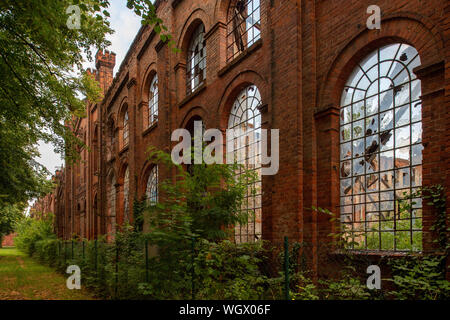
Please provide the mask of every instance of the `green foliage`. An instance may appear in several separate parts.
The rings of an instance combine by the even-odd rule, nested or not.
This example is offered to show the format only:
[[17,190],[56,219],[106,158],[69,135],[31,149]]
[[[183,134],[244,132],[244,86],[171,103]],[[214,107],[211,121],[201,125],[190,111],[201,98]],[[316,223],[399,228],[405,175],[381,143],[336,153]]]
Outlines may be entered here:
[[0,205],[0,248],[1,246],[1,241],[3,236],[13,232],[15,228],[17,223],[24,217],[23,215],[25,208],[24,204],[19,203],[13,205],[7,204],[2,207]]
[[[54,219],[50,216],[46,219],[39,220],[28,218],[26,218],[20,221],[16,228],[17,236],[15,239],[15,243],[18,248],[24,252],[31,256],[35,253],[36,249],[36,243],[41,240],[56,239],[56,237],[53,233],[53,225],[52,220]],[[44,247],[40,247],[41,249]]]
[[388,280],[395,284],[396,289],[390,293],[395,298],[399,299],[418,300],[435,300],[450,299],[450,282],[445,279],[445,257],[441,256],[413,256],[405,258],[390,261],[394,278]]
[[438,300],[443,299],[450,299],[450,282],[446,280],[446,259],[450,251],[449,230],[446,223],[447,213],[444,189],[441,185],[427,187],[422,187],[413,197],[421,197],[435,211],[436,217],[434,224],[430,229],[434,232],[436,239],[433,241],[438,244],[440,252],[430,255],[417,256],[411,255],[407,257],[390,261],[393,273],[393,279],[388,279],[395,284],[396,290],[391,293],[395,298],[402,299]]
[[[146,210],[146,220],[149,226],[149,239],[159,247],[165,247],[183,239],[190,239],[194,237],[214,241],[232,238],[232,228],[237,224],[248,224],[249,213],[241,209],[247,192],[251,193],[255,191],[251,187],[256,178],[254,172],[245,170],[240,165],[202,164],[192,166],[189,172],[179,165],[174,165],[169,154],[154,149],[150,149],[149,159],[158,164],[162,164],[177,171],[175,181],[169,180],[160,182],[161,200],[156,204],[150,204]],[[242,173],[236,178],[237,171]]]
[[[47,169],[34,160],[39,154],[35,145],[41,141],[53,144],[56,151],[71,161],[78,159],[80,149],[85,147],[73,130],[78,119],[85,116],[85,98],[92,102],[99,102],[102,97],[101,89],[92,76],[80,71],[84,60],[83,55],[92,60],[92,48],[103,49],[111,43],[105,37],[113,32],[109,22],[109,0],[29,0],[25,1],[1,0],[0,5],[0,102],[0,200],[0,209],[6,203],[11,204],[27,201],[32,198],[37,198],[47,193],[52,186],[46,178],[49,173]],[[157,17],[155,8],[150,0],[128,0],[126,5],[142,18],[142,23],[152,25],[163,41],[168,42],[170,47],[174,44],[161,19]],[[69,28],[67,23],[74,14],[65,12],[72,5],[77,5],[80,10],[80,28]]]
[[111,32],[106,21],[95,18],[96,4],[107,5],[106,1],[78,0],[81,10],[81,29],[68,29],[67,22],[69,16],[66,12],[67,8],[75,2],[71,0],[45,0],[25,1],[5,0],[0,3],[0,72],[2,76],[0,80],[0,160],[0,192],[3,201],[8,203],[25,202],[31,198],[40,196],[49,186],[45,178],[48,173],[46,169],[33,160],[39,154],[34,146],[40,141],[52,142],[59,153],[65,153],[69,158],[77,156],[75,147],[81,143],[72,133],[70,123],[74,116],[83,116],[85,103],[78,95],[82,94],[93,101],[98,100],[98,90],[92,88],[93,82],[79,74],[73,74],[74,66],[81,68],[84,53],[91,57],[91,47],[103,47],[109,44],[104,37]]

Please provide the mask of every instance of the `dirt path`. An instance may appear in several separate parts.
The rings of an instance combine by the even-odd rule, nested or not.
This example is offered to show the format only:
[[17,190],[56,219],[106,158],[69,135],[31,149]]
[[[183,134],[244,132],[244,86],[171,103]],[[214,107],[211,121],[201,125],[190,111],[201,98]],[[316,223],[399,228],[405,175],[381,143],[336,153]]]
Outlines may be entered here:
[[2,248],[0,251],[0,300],[90,300],[94,298],[85,290],[69,290],[66,286],[66,278],[51,268],[41,265],[35,261],[14,248]]

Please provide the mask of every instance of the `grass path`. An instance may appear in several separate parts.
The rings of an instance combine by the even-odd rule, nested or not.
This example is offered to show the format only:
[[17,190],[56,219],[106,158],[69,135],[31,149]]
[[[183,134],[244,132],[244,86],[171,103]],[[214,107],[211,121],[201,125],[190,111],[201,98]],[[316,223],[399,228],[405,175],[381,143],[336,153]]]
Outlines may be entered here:
[[49,267],[40,264],[15,248],[0,248],[0,300],[89,300],[94,298],[85,290],[69,290],[66,286],[66,278],[61,274]]

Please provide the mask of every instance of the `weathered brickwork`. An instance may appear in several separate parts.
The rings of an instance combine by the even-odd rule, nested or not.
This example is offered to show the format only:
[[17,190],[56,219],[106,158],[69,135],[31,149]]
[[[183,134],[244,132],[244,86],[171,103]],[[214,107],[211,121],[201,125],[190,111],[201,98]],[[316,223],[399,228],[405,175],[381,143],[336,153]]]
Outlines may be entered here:
[[[280,168],[277,175],[263,177],[262,234],[265,239],[281,241],[284,236],[313,244],[309,252],[314,258],[313,269],[318,268],[317,245],[329,241],[328,234],[337,228],[327,217],[311,211],[313,205],[339,213],[339,110],[341,94],[345,83],[356,64],[375,49],[384,45],[401,42],[416,47],[422,63],[415,72],[422,82],[423,120],[423,185],[440,184],[445,185],[447,199],[450,204],[450,136],[449,94],[450,89],[449,44],[449,5],[441,0],[376,0],[382,11],[381,30],[366,29],[367,7],[375,2],[370,0],[352,1],[261,0],[261,38],[232,60],[227,62],[227,29],[229,0],[167,0],[157,2],[159,15],[172,33],[180,52],[171,51],[147,26],[140,29],[114,80],[112,71],[116,56],[109,52],[98,52],[96,70],[90,71],[100,82],[106,96],[100,104],[87,104],[87,117],[78,121],[76,129],[92,151],[81,151],[82,162],[66,166],[57,191],[55,204],[59,236],[66,238],[76,235],[91,239],[108,232],[114,220],[120,225],[124,220],[124,177],[128,167],[129,177],[128,212],[132,213],[133,199],[143,197],[151,163],[147,162],[146,151],[150,145],[169,152],[175,144],[169,140],[174,129],[187,127],[191,119],[201,117],[207,128],[227,129],[229,111],[238,93],[249,84],[257,85],[262,97],[262,128],[280,129]],[[204,23],[207,60],[205,84],[192,94],[186,95],[186,54],[193,31],[200,23]],[[157,123],[148,127],[149,86],[156,73],[159,81],[159,111]],[[433,249],[431,226],[434,218],[432,210],[425,206],[423,221],[424,226],[423,247],[426,252]],[[129,144],[123,140],[124,118],[128,114]],[[170,171],[159,167],[160,180],[170,177]],[[115,196],[115,209],[108,208],[108,196]]]

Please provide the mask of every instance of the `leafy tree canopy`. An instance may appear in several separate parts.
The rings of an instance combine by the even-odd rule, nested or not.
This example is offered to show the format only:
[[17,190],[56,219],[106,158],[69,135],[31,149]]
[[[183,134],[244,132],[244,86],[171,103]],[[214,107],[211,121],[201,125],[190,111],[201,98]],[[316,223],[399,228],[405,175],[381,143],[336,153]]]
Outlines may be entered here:
[[[45,180],[48,173],[46,169],[34,160],[38,153],[36,146],[39,140],[55,145],[55,150],[69,159],[77,159],[77,150],[84,145],[72,132],[73,122],[79,117],[84,117],[85,102],[81,95],[90,101],[100,101],[101,93],[98,85],[92,77],[82,72],[76,73],[74,69],[82,70],[83,55],[92,60],[92,50],[104,48],[110,44],[105,37],[113,32],[108,21],[108,0],[1,0],[0,5],[0,171],[0,209],[7,204],[23,202],[46,193],[52,184]],[[167,29],[157,17],[154,5],[148,0],[129,0],[126,5],[142,18],[143,24],[152,25],[164,41],[170,41],[170,36],[161,34]],[[68,28],[68,21],[73,13],[67,9],[72,5],[77,5],[80,10],[80,28]]]

